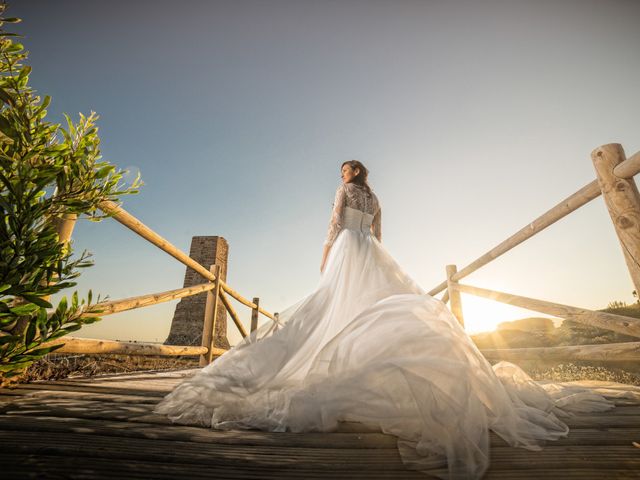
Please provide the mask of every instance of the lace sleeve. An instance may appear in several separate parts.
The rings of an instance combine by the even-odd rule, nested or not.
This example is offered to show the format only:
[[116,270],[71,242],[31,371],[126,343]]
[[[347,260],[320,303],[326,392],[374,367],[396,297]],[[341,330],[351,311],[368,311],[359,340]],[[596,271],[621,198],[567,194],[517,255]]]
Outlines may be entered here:
[[333,208],[326,239],[323,245],[328,246],[332,245],[343,226],[343,219],[344,209],[346,202],[346,195],[344,185],[340,185],[336,191],[335,199],[333,204]]
[[376,237],[379,242],[381,242],[381,208],[378,208],[378,209],[372,220],[371,230],[372,234]]

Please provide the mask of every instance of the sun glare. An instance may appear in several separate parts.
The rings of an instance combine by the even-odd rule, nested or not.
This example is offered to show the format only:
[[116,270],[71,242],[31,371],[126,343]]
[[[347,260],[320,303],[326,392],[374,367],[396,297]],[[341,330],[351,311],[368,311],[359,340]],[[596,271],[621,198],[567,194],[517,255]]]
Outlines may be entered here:
[[505,321],[511,321],[523,318],[534,317],[555,318],[548,315],[512,306],[498,302],[470,295],[462,294],[462,306],[466,332],[472,334],[491,331],[495,330],[498,324]]

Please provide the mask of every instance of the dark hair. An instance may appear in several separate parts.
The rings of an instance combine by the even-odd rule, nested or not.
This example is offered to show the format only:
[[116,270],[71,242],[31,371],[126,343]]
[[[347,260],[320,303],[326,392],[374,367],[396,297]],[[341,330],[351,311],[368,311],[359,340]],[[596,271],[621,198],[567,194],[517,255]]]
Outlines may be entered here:
[[367,182],[368,170],[360,161],[356,160],[350,160],[344,162],[341,166],[341,170],[344,165],[349,165],[353,169],[358,168],[359,172],[353,179],[352,183],[354,183],[363,187],[367,193],[371,196],[372,190]]

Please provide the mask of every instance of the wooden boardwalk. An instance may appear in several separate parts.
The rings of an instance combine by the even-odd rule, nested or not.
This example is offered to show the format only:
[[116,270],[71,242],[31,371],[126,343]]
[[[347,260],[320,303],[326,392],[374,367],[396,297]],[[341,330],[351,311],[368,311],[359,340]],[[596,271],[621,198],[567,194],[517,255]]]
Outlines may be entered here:
[[[173,425],[165,417],[151,413],[153,406],[184,377],[193,374],[195,369],[167,373],[149,373],[105,376],[89,379],[70,379],[21,385],[14,389],[0,389],[0,422],[2,478],[147,479],[279,479],[283,478],[380,479],[426,479],[427,475],[406,470],[399,458],[394,437],[373,431],[358,424],[346,424],[336,433],[272,433],[256,431],[217,431],[198,427]],[[491,466],[484,479],[640,479],[640,448],[634,447],[631,442],[640,442],[640,406],[621,401],[616,409],[606,413],[577,416],[567,421],[572,430],[569,437],[549,444],[540,453],[509,447],[497,435],[491,434]]]

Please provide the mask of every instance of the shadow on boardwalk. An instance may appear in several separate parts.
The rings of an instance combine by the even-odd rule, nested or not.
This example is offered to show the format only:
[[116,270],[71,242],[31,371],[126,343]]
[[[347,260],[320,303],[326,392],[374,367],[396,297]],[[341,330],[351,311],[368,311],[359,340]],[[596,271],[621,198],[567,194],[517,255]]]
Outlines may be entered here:
[[[170,372],[130,374],[40,382],[20,385],[13,389],[0,389],[0,433],[2,445],[1,457],[5,478],[113,478],[170,479],[183,478],[252,479],[309,478],[426,479],[427,475],[406,470],[397,452],[395,437],[376,432],[359,424],[345,423],[337,433],[275,433],[255,431],[216,431],[205,428],[175,425],[163,416],[152,413],[153,406],[180,381],[196,369]],[[542,451],[536,452],[510,447],[496,435],[491,434],[491,465],[485,479],[589,479],[640,478],[640,448],[634,447],[632,442],[640,442],[640,406],[619,401],[617,408],[609,412],[576,416],[566,421],[571,429],[569,437],[548,444]]]

